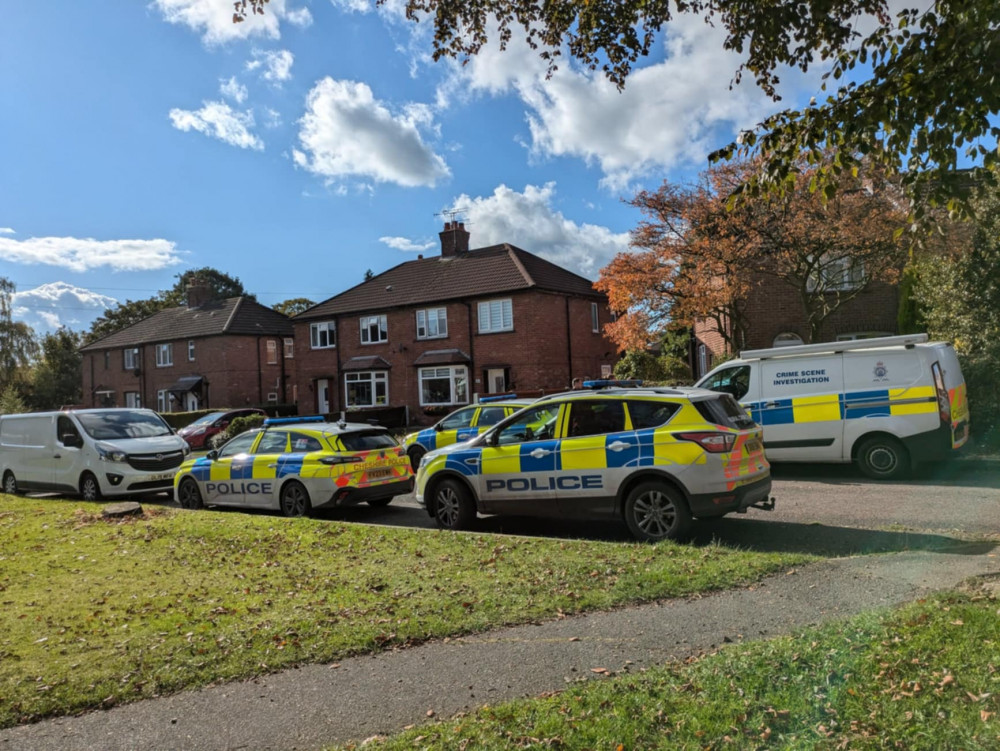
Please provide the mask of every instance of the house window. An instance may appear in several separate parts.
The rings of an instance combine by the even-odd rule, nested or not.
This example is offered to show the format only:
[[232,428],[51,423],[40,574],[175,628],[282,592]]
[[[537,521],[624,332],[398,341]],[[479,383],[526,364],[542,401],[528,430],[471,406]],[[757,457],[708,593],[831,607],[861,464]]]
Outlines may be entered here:
[[195,344],[194,340],[188,340],[187,347],[187,353],[188,361],[195,361]]
[[384,315],[375,315],[371,316],[361,316],[360,321],[361,343],[366,344],[380,343],[388,341],[387,324],[387,317]]
[[468,403],[468,369],[464,366],[425,368],[419,369],[420,395],[420,402],[421,406],[464,404]]
[[346,406],[351,407],[363,407],[382,406],[387,404],[388,384],[388,371],[359,371],[345,373],[345,388]]
[[267,364],[276,364],[278,361],[278,344],[276,340],[270,339],[266,342],[267,356]]
[[592,333],[600,333],[599,312],[598,303],[591,303],[591,315]]
[[138,349],[136,348],[124,349],[124,369],[129,370],[135,370],[139,368],[139,364]]
[[502,299],[478,303],[479,333],[490,333],[502,331],[509,331],[513,329],[512,314],[512,303],[510,299]]
[[312,349],[319,349],[332,348],[336,346],[336,324],[332,321],[314,323],[310,325],[310,343]]
[[125,406],[128,408],[141,408],[141,396],[139,392],[125,392]]
[[283,355],[285,359],[290,359],[294,358],[294,338],[284,338],[283,343]]
[[773,347],[793,346],[803,344],[802,338],[797,334],[793,332],[784,332],[778,334],[773,341]]
[[849,256],[835,257],[821,256],[807,280],[807,292],[822,292],[851,291],[863,286],[866,280],[863,262]]
[[417,335],[418,339],[444,338],[448,336],[447,325],[447,313],[446,308],[441,307],[416,311]]
[[106,350],[104,353],[104,370],[108,370],[110,366],[110,351]]
[[159,390],[157,393],[157,412],[167,412],[169,403],[169,395],[167,390]]
[[172,343],[157,344],[155,348],[156,354],[156,367],[163,367],[172,366]]

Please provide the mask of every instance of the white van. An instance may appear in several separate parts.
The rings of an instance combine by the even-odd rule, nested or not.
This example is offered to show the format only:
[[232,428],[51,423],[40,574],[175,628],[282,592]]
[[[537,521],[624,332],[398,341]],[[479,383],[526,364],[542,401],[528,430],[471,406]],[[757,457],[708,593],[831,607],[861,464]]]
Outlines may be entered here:
[[77,494],[87,500],[144,493],[172,492],[174,474],[191,450],[188,446],[157,413],[147,409],[85,409],[0,416],[0,474],[3,491],[10,494],[28,491],[48,491]]
[[769,460],[777,462],[857,462],[864,473],[875,479],[901,478],[916,461],[943,459],[967,442],[969,434],[969,410],[965,383],[954,348],[945,342],[928,342],[927,334],[921,334],[742,351],[739,358],[720,365],[700,380],[697,386],[733,394],[764,429],[764,447]]

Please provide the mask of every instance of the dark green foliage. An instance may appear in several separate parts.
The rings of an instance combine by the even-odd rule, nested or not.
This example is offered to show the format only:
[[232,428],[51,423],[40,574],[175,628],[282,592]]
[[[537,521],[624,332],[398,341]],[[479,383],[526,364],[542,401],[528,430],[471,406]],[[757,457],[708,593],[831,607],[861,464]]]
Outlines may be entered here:
[[273,306],[274,310],[287,316],[294,316],[312,307],[317,303],[307,298],[301,297],[299,298],[292,298],[278,303]]
[[42,356],[34,370],[31,406],[38,410],[48,410],[57,409],[63,406],[76,405],[82,403],[82,357],[79,351],[82,341],[82,335],[61,326],[59,329],[44,336],[41,343]]

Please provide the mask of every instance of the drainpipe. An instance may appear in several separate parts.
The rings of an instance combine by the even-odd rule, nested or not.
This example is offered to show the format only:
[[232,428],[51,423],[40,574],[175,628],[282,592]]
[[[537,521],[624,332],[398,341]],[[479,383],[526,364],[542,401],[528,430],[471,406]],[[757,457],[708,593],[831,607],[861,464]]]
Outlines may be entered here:
[[262,374],[261,369],[262,365],[261,358],[260,345],[262,338],[259,334],[256,338],[257,372],[258,400],[257,401],[258,405],[263,405],[262,390]]
[[567,359],[568,373],[567,382],[572,384],[572,345],[571,332],[570,309],[570,299],[568,296],[564,298],[565,304],[566,332],[567,350]]
[[[475,372],[476,374],[475,363],[472,314],[472,304],[466,301],[462,301],[467,309],[467,317],[470,363],[469,362],[470,378],[470,389],[474,389],[475,385]],[[485,384],[480,384],[484,386]],[[471,401],[471,392],[470,399]]]

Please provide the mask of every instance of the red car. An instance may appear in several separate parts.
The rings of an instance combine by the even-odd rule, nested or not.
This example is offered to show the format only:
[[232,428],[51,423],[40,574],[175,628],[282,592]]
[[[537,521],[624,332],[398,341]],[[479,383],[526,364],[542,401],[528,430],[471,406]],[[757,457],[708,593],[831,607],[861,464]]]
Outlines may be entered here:
[[210,447],[208,442],[211,437],[225,430],[233,419],[253,415],[266,416],[264,410],[253,408],[246,408],[220,412],[210,413],[199,418],[190,424],[178,430],[178,435],[184,439],[192,449],[206,449]]

